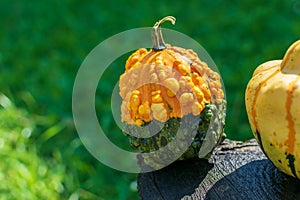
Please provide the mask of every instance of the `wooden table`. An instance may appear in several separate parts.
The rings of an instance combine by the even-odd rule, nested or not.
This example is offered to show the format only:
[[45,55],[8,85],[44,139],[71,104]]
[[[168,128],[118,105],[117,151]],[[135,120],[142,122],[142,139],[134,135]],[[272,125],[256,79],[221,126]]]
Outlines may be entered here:
[[248,199],[259,200],[300,200],[300,181],[281,172],[267,159],[258,146],[254,139],[248,141],[244,143],[226,139],[222,144],[215,149],[210,160],[198,159],[183,161],[178,161],[160,170],[147,173],[138,174],[138,188],[141,199],[146,200],[172,200],[181,199],[188,200],[209,199],[216,200],[220,199],[224,200],[239,199],[244,200]]

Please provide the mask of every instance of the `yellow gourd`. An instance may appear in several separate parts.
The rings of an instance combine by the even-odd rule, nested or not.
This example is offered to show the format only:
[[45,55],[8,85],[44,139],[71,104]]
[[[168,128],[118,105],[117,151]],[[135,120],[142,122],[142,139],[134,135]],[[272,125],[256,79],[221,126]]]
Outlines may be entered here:
[[277,60],[269,61],[260,65],[254,72],[252,78],[248,84],[245,95],[246,108],[250,124],[254,135],[264,152],[274,165],[287,174],[295,177],[300,178],[300,39],[290,46],[282,60]]

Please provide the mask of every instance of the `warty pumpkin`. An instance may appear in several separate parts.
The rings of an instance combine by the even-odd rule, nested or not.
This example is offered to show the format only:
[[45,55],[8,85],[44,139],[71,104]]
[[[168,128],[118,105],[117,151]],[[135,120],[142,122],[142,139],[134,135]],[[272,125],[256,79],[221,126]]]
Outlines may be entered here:
[[[149,152],[154,151],[166,145],[176,137],[176,133],[181,125],[186,124],[184,136],[192,138],[193,141],[190,147],[179,159],[185,159],[192,158],[198,155],[199,150],[210,126],[210,122],[216,123],[210,132],[215,135],[215,140],[221,140],[223,134],[226,103],[222,86],[219,74],[209,68],[207,64],[201,60],[193,50],[169,45],[166,45],[163,39],[160,26],[163,22],[168,21],[175,23],[175,17],[168,16],[157,22],[152,29],[152,36],[153,48],[148,50],[144,48],[139,49],[131,55],[126,62],[125,67],[125,71],[120,77],[119,89],[122,100],[121,111],[121,117],[126,126],[123,131],[129,137],[132,146],[144,152]],[[157,134],[153,136],[153,129],[159,130]],[[139,134],[144,136],[147,135],[150,137],[142,138],[138,137]],[[150,121],[152,125],[147,127]]]
[[292,44],[287,51],[283,59],[284,60],[277,60],[269,61],[260,65],[254,72],[252,77],[247,86],[245,95],[246,109],[250,124],[255,137],[266,155],[279,169],[289,175],[300,178],[300,40]]

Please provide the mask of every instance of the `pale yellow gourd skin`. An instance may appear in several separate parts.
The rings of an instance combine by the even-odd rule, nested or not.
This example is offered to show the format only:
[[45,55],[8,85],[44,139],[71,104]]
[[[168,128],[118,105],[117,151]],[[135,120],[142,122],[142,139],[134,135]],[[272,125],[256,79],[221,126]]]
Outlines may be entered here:
[[250,124],[255,137],[260,144],[263,150],[268,157],[274,164],[278,168],[285,173],[300,179],[300,41],[297,41],[290,47],[282,60],[276,60],[267,62],[262,64],[254,71],[252,79],[249,82],[247,87],[245,96],[246,108]]

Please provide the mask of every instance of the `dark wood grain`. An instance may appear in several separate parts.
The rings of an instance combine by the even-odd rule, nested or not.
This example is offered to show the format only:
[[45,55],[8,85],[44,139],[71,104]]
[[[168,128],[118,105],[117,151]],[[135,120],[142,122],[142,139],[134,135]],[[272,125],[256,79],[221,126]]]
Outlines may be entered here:
[[147,173],[139,174],[138,179],[138,188],[141,199],[146,200],[169,200],[182,199],[186,200],[207,199],[218,199],[229,200],[234,199],[273,200],[294,200],[300,199],[300,181],[292,177],[286,175],[281,172],[267,159],[258,146],[255,140],[250,140],[244,143],[235,141],[225,140],[220,146],[215,149],[210,160],[198,159],[176,162],[160,170]]

